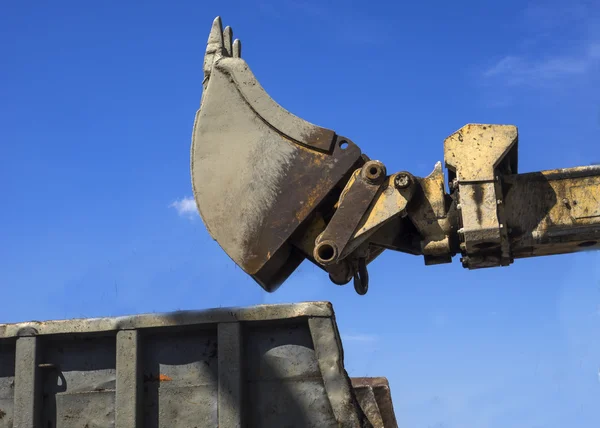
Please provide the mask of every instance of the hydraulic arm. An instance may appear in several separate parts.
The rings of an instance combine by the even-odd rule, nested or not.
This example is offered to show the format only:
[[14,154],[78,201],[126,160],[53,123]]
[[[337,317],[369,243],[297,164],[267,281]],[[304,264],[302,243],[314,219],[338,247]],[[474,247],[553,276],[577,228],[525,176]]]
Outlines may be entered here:
[[267,95],[241,56],[241,42],[234,40],[230,27],[223,29],[217,17],[210,32],[204,63],[203,95],[194,126],[191,157],[191,171],[195,199],[207,229],[228,255],[267,291],[274,291],[306,258],[324,270],[335,284],[345,284],[353,280],[356,291],[363,295],[368,289],[367,265],[386,249],[423,256],[426,265],[449,263],[458,253],[463,267],[471,269],[509,265],[519,258],[559,254],[600,248],[600,165],[518,174],[518,130],[512,125],[468,124],[444,140],[444,159],[448,174],[446,181],[440,161],[428,177],[416,177],[406,170],[389,174],[382,162],[367,158],[355,143],[331,130],[311,124],[285,110]]

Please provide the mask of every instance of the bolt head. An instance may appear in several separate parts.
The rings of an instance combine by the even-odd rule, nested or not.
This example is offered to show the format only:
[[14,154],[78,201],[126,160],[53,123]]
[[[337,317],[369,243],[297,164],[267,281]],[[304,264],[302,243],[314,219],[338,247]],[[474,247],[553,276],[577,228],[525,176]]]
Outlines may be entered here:
[[397,189],[404,189],[408,188],[411,184],[412,180],[410,176],[407,174],[403,173],[399,173],[395,178],[394,183]]

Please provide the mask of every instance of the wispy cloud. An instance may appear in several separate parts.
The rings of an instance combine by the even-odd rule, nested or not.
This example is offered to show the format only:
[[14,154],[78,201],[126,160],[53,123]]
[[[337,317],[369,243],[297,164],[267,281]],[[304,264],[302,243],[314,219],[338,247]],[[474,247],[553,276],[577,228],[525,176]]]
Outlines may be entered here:
[[374,343],[378,341],[379,339],[378,337],[374,335],[364,334],[341,334],[342,340],[345,343],[349,342],[370,343]]
[[545,85],[563,79],[576,77],[585,75],[591,72],[600,65],[600,42],[592,42],[578,55],[552,55],[541,58],[513,55],[506,55],[493,65],[484,71],[483,77],[487,79],[500,79],[509,86],[520,85]]
[[195,201],[193,197],[186,197],[175,201],[170,204],[170,208],[175,208],[179,215],[185,217],[194,218],[198,213]]
[[600,33],[597,28],[600,21],[600,7],[589,2],[575,0],[568,2],[553,0],[534,0],[526,4],[517,21],[517,27],[520,27],[521,40],[513,46],[512,51],[498,57],[480,71],[483,81],[494,85],[517,86],[549,86],[594,76],[600,68]]

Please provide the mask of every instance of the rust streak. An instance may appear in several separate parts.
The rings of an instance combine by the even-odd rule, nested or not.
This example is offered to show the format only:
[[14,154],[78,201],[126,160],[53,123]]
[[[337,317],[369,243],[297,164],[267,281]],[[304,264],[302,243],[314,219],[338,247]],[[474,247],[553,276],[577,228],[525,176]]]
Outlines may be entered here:
[[162,382],[168,382],[173,380],[172,378],[164,374],[160,374],[157,376],[153,376],[155,375],[149,376],[144,375],[144,382],[157,382],[155,381]]
[[166,375],[162,374],[160,374],[158,378],[159,381],[161,382],[165,382],[172,381],[172,378]]
[[307,196],[307,200],[303,203],[301,208],[296,212],[296,218],[298,222],[303,221],[306,217],[315,207],[316,202],[319,197],[323,192],[323,189],[327,189],[332,184],[326,179],[317,183]]

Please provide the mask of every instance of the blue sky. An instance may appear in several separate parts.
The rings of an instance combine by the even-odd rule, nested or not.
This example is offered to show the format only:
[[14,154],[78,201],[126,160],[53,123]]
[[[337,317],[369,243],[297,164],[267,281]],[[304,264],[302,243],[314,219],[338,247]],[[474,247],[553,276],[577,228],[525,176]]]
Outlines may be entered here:
[[0,187],[4,205],[0,213],[0,284],[3,294],[0,322],[113,315],[263,303],[332,300],[345,346],[346,366],[351,376],[388,376],[400,426],[430,428],[501,428],[600,427],[600,255],[591,253],[518,261],[509,268],[468,272],[457,263],[426,268],[421,259],[388,251],[370,266],[371,286],[367,297],[357,296],[351,287],[335,287],[320,270],[306,263],[275,294],[266,294],[231,261],[210,238],[190,204],[189,152],[192,124],[201,94],[203,52],[213,17],[220,15],[243,42],[243,55],[267,92],[290,112],[352,138],[370,157],[384,161],[389,171],[407,170],[425,176],[443,156],[443,139],[468,122],[516,124],[520,130],[520,172],[600,163],[600,6],[596,1],[412,2],[330,2],[309,0],[227,2],[3,1],[0,7],[0,142]]

